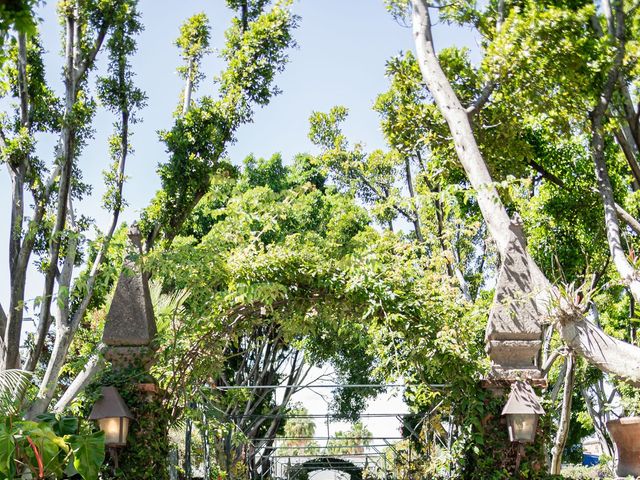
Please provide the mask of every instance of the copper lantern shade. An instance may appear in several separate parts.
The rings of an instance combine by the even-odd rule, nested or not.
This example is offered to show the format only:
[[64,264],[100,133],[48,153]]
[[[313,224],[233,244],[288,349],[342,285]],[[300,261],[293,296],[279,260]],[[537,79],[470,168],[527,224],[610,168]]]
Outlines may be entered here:
[[537,396],[529,384],[521,381],[517,381],[512,384],[511,391],[507,402],[501,414],[507,416],[509,436],[512,442],[527,443],[534,443],[539,416],[545,413],[541,405]]
[[131,412],[115,387],[109,386],[107,387],[102,387],[102,396],[94,405],[89,417],[90,420],[96,420],[100,428],[105,434],[105,445],[108,447],[122,447],[126,445],[130,420],[134,419]]

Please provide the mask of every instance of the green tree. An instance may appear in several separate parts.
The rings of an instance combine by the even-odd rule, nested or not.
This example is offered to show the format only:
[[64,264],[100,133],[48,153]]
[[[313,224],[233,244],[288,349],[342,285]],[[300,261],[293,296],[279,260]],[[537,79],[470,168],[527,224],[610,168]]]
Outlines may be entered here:
[[[462,165],[468,184],[473,190],[485,224],[502,258],[513,234],[510,216],[517,211],[524,220],[524,236],[528,237],[534,290],[546,293],[540,303],[553,306],[549,320],[557,329],[563,342],[599,370],[638,383],[638,371],[628,359],[638,357],[633,308],[627,310],[623,321],[613,303],[637,301],[634,260],[638,231],[636,196],[637,186],[637,145],[633,139],[638,126],[632,99],[637,93],[637,9],[622,2],[491,2],[478,8],[467,1],[450,4],[415,1],[388,2],[395,15],[405,15],[410,4],[417,54],[411,70],[394,68],[393,83],[407,78],[407,71],[420,71],[419,81],[409,81],[410,88],[388,97],[383,117],[390,140],[403,147],[421,141],[442,169],[445,155],[454,160],[453,171]],[[482,38],[482,61],[474,67],[460,48],[445,49],[436,54],[431,26],[435,6],[442,21],[472,26]],[[557,473],[567,433],[566,423],[571,405],[572,374],[567,370],[561,423],[557,436],[552,470]],[[420,89],[420,79],[426,84],[423,96],[409,96],[409,105],[396,99]],[[407,118],[419,119],[422,113],[426,128],[411,129]],[[561,342],[548,334],[546,341]],[[594,397],[585,390],[587,403]]]
[[[161,356],[155,370],[177,419],[186,414],[190,401],[212,405],[212,416],[230,427],[211,440],[220,450],[217,464],[233,472],[247,442],[265,445],[265,449],[252,455],[254,472],[266,471],[273,443],[285,427],[289,397],[306,381],[304,374],[311,365],[331,364],[340,383],[374,384],[403,375],[420,383],[450,383],[474,385],[480,371],[482,317],[469,315],[468,304],[458,302],[460,290],[453,279],[425,254],[423,246],[398,234],[377,231],[370,217],[351,195],[343,193],[330,184],[316,158],[299,154],[290,165],[284,165],[279,154],[268,159],[248,158],[242,171],[221,172],[213,177],[210,190],[191,214],[170,247],[154,250],[149,257],[149,267],[167,292],[186,292],[180,309],[160,323]],[[332,410],[337,417],[356,420],[367,399],[382,389],[335,389]],[[272,385],[283,385],[277,398]]]

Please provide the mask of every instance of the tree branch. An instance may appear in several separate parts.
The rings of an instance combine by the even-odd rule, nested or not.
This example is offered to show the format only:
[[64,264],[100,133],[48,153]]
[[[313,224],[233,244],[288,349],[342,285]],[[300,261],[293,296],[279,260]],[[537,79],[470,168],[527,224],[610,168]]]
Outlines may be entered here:
[[[528,165],[536,171],[541,174],[542,177],[559,187],[568,190],[567,186],[561,179],[551,172],[547,170],[541,165],[534,160],[528,159],[527,161]],[[640,236],[640,222],[636,219],[620,205],[614,202],[615,211],[620,218],[635,232]],[[598,189],[593,189],[593,193],[598,193]]]
[[96,351],[88,360],[83,370],[72,382],[53,408],[54,413],[61,413],[86,386],[94,379],[95,375],[101,371],[105,366],[104,354],[107,349],[107,345],[100,343]]
[[637,189],[640,189],[640,166],[637,161],[635,152],[628,140],[627,137],[622,129],[615,129],[614,134],[617,142],[623,152],[629,166],[631,170],[634,180]]
[[[54,224],[49,244],[49,265],[45,277],[43,295],[40,313],[40,323],[45,325],[49,320],[52,299],[63,232],[66,224],[67,210],[70,195],[74,153],[74,131],[72,125],[72,114],[77,95],[74,71],[76,54],[75,54],[78,44],[77,6],[75,12],[66,16],[65,33],[66,33],[65,50],[65,124],[62,131],[62,153],[58,194],[58,202]],[[17,347],[8,342],[7,349],[7,356],[10,361],[17,355]],[[17,335],[19,340],[19,329]]]
[[619,71],[622,65],[625,52],[624,35],[624,15],[620,0],[615,2],[615,37],[619,43],[612,67],[607,75],[606,81],[595,108],[590,112],[591,126],[591,150],[594,163],[598,190],[603,202],[605,218],[605,228],[612,260],[623,280],[628,283],[631,292],[636,300],[640,300],[640,282],[634,268],[627,259],[622,245],[615,203],[604,150],[603,122],[613,94],[614,89],[619,79]]
[[466,113],[471,117],[477,114],[482,109],[489,99],[491,95],[497,86],[497,82],[491,80],[485,84],[476,100],[466,109]]
[[83,61],[80,62],[74,73],[74,82],[76,83],[80,81],[83,77],[87,71],[93,64],[109,30],[109,25],[103,24],[100,29],[97,36],[93,46],[91,50]]
[[575,381],[575,360],[572,352],[566,358],[567,363],[564,380],[564,387],[560,421],[552,450],[551,474],[560,475],[562,456],[568,436],[572,402],[572,397]]
[[410,196],[412,201],[412,205],[414,212],[414,217],[413,221],[414,229],[416,237],[420,243],[424,243],[424,238],[422,232],[421,224],[419,214],[419,207],[417,203],[418,202],[414,187],[412,174],[411,169],[410,160],[408,156],[405,159],[405,168],[406,180]]

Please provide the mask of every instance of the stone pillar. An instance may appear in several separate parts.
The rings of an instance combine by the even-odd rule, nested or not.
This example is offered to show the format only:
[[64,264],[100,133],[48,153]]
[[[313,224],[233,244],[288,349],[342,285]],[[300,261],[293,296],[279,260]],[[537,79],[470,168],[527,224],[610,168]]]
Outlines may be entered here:
[[111,363],[111,370],[105,376],[105,381],[117,387],[133,415],[127,446],[119,454],[119,469],[114,478],[126,478],[163,480],[169,476],[168,464],[169,452],[168,432],[169,418],[163,406],[155,380],[148,371],[154,360],[153,342],[157,331],[148,282],[148,275],[143,271],[141,263],[142,250],[140,233],[134,223],[130,230],[128,250],[106,319],[102,341],[109,347],[104,357]]
[[540,422],[534,444],[521,445],[510,442],[506,433],[507,423],[501,412],[511,388],[511,384],[517,381],[523,381],[534,387],[546,387],[546,380],[538,363],[539,355],[542,344],[542,330],[540,322],[546,315],[540,308],[539,292],[533,290],[531,260],[526,250],[526,244],[519,224],[515,220],[512,225],[512,238],[503,257],[496,286],[494,299],[489,315],[485,338],[486,350],[491,361],[491,371],[481,385],[490,391],[494,400],[487,414],[484,430],[486,434],[494,439],[500,438],[500,444],[497,448],[503,447],[502,451],[495,451],[491,453],[503,463],[499,466],[516,476],[526,461],[527,468],[540,473],[544,472],[545,458],[544,431],[546,422]]
[[157,331],[148,283],[148,275],[142,271],[139,261],[142,251],[140,233],[135,225],[129,231],[130,244],[107,316],[104,329],[102,341],[109,347],[105,356],[115,368],[126,367],[139,362],[148,367],[152,361],[153,357],[152,343]]
[[529,265],[530,259],[520,238],[514,235],[503,258],[497,282],[493,304],[491,308],[485,338],[486,350],[491,360],[492,368],[489,379],[504,380],[528,380],[541,379],[542,375],[537,362],[542,342],[542,331],[540,321],[545,313],[540,311],[536,292],[532,290],[531,272]]

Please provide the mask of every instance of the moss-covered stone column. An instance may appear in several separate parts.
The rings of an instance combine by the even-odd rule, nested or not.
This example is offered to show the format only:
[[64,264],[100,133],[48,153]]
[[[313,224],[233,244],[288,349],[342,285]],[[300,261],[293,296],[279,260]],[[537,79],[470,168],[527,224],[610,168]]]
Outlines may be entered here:
[[[532,387],[546,387],[546,380],[540,368],[540,352],[542,341],[541,319],[545,318],[545,314],[539,310],[541,292],[534,291],[532,286],[536,284],[532,278],[536,273],[517,222],[512,222],[514,233],[502,260],[485,336],[486,348],[491,361],[491,372],[482,384],[488,393],[486,402],[487,412],[481,426],[483,439],[488,443],[474,460],[482,472],[481,464],[494,464],[495,472],[491,478],[544,478],[547,470],[545,448],[547,422],[543,416],[538,423],[538,431],[532,443],[511,442],[508,433],[507,418],[501,414],[507,401],[513,384],[521,381]],[[534,399],[536,394],[527,387]]]
[[107,316],[102,340],[108,347],[105,357],[111,364],[111,368],[103,376],[102,384],[115,386],[127,404],[134,417],[130,427],[127,446],[118,451],[119,467],[114,475],[113,469],[108,469],[112,478],[141,479],[153,479],[160,480],[168,478],[169,443],[168,438],[169,416],[163,407],[156,381],[148,371],[154,360],[153,340],[156,334],[156,326],[148,283],[148,275],[142,270],[141,257],[141,236],[135,224],[129,231],[130,244]]

